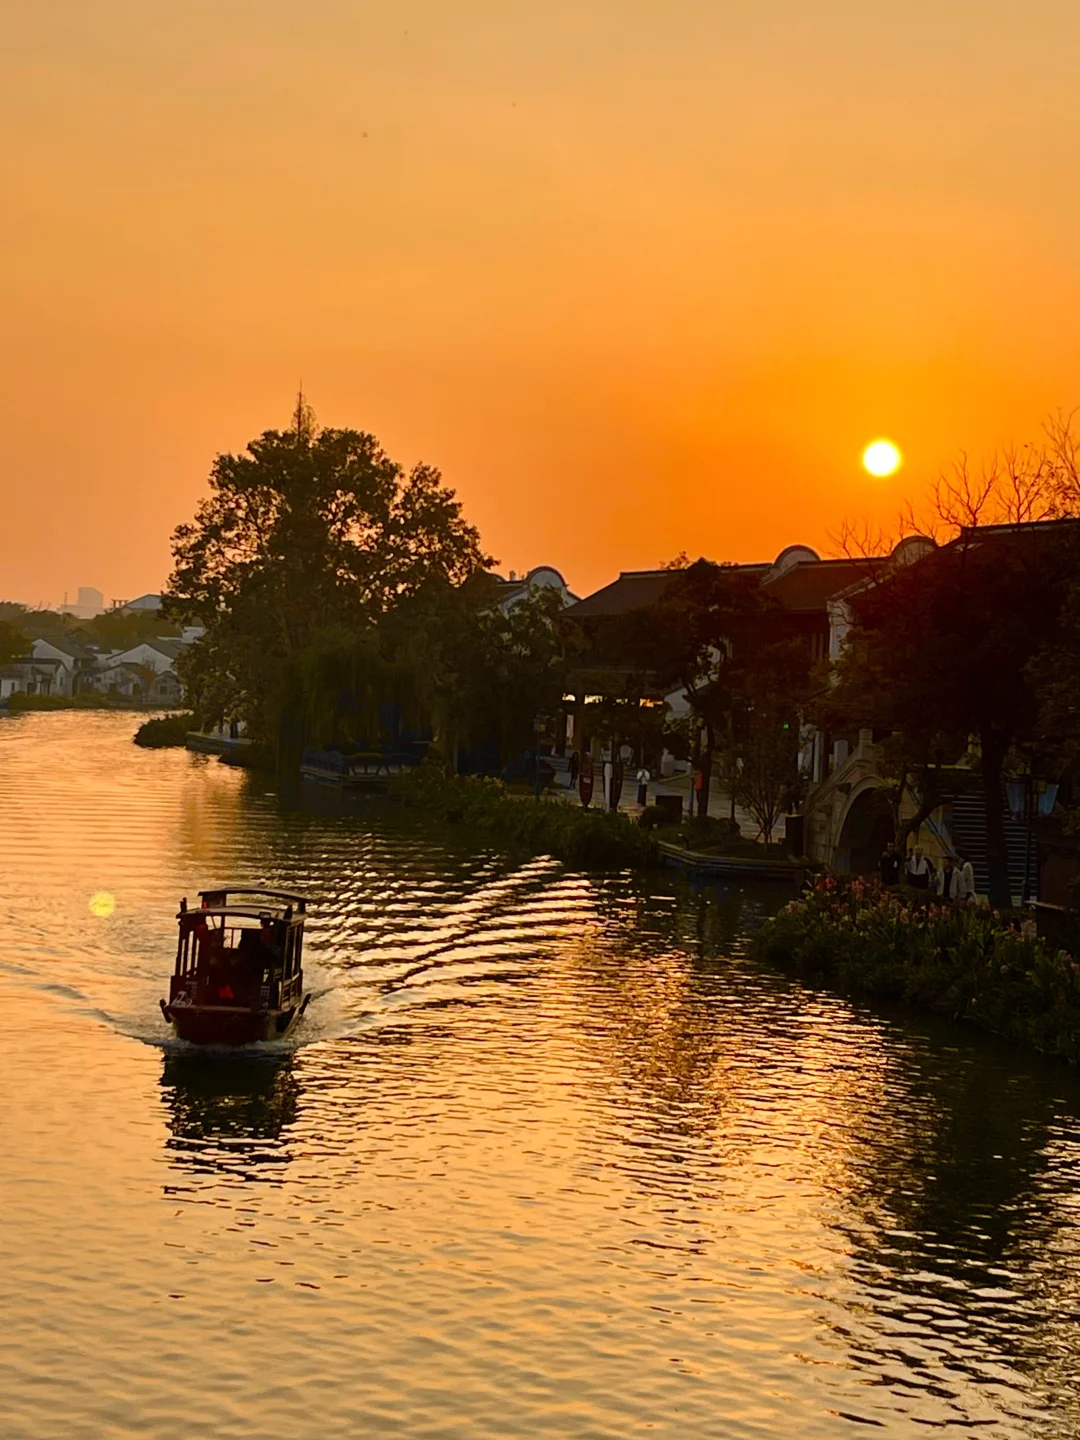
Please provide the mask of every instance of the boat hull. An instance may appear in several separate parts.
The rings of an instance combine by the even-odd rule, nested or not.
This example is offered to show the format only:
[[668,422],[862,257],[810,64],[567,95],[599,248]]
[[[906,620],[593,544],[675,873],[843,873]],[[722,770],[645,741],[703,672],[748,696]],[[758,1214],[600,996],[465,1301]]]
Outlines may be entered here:
[[168,1005],[161,1001],[162,1013],[179,1038],[193,1044],[219,1046],[242,1046],[264,1041],[280,1039],[286,1035],[307,1004],[304,1002],[288,1010],[251,1010],[233,1006]]

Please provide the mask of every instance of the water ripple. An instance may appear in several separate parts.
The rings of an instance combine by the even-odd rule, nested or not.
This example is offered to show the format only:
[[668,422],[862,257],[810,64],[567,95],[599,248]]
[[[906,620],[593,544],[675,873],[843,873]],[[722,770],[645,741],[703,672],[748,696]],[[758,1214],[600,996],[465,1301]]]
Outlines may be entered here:
[[[4,1437],[191,1436],[734,1437],[980,1430],[1002,1437],[1080,1437],[1080,1199],[1080,1089],[1074,1074],[970,1035],[812,991],[746,961],[745,936],[777,896],[570,873],[550,859],[516,860],[334,794],[275,789],[199,755],[135,751],[125,717],[60,713],[0,721],[0,910],[5,1061],[0,1073]],[[156,1006],[170,966],[178,896],[227,881],[303,890],[313,898],[305,969],[316,996],[294,1038],[242,1054],[209,1054],[167,1039]],[[88,898],[102,889],[116,897],[110,919],[91,916]]]

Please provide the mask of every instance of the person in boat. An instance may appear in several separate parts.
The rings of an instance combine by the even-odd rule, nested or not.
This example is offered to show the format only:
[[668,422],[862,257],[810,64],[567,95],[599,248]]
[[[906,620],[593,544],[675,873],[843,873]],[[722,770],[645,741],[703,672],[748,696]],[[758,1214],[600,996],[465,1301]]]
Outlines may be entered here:
[[275,920],[269,912],[262,912],[260,916],[260,942],[265,952],[278,961],[284,954],[284,938],[286,926],[282,920]]
[[204,950],[202,957],[207,967],[207,981],[209,993],[213,1003],[230,1003],[236,1000],[236,993],[233,985],[232,966],[224,946],[224,931],[210,929],[210,936],[215,937]]
[[206,994],[210,1003],[232,1003],[237,1000],[239,984],[235,955],[226,950],[224,929],[215,925],[204,916],[200,916],[196,924],[194,933],[199,949],[199,969],[205,977]]
[[199,954],[199,968],[212,968],[221,963],[224,953],[224,933],[222,929],[214,927],[205,917],[200,917],[194,931]]

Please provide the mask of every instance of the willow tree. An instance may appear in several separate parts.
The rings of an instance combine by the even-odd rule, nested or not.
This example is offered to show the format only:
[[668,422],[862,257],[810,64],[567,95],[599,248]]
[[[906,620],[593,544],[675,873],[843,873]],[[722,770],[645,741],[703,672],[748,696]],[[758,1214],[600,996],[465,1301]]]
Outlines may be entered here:
[[452,762],[460,750],[492,741],[503,763],[533,741],[535,716],[553,713],[561,703],[566,677],[566,637],[558,622],[562,607],[560,595],[549,589],[535,590],[506,611],[500,605],[490,575],[476,575],[460,586],[432,585],[398,607],[382,628],[385,649],[402,676],[411,675],[411,695],[416,698],[446,760]]
[[321,636],[344,627],[362,632],[407,597],[434,581],[457,585],[486,565],[477,530],[463,519],[460,503],[434,467],[420,463],[408,471],[387,455],[373,435],[352,429],[320,428],[301,397],[291,429],[266,431],[240,454],[219,454],[210,472],[209,491],[192,522],[179,525],[173,535],[174,568],[166,597],[169,614],[206,626],[206,633],[185,658],[185,680],[203,717],[246,717],[254,733],[272,738],[296,659]]

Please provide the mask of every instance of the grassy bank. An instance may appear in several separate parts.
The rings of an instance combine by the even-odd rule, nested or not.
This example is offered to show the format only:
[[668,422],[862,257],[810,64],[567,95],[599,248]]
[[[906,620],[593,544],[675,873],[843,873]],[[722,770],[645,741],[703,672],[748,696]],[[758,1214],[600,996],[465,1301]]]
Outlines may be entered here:
[[395,782],[392,793],[406,805],[423,809],[437,818],[470,826],[503,843],[519,846],[536,854],[548,854],[584,868],[611,868],[644,867],[657,863],[657,851],[649,834],[625,815],[596,810],[584,810],[553,799],[536,799],[512,794],[499,780],[444,775],[434,768],[421,767]]
[[94,710],[123,711],[156,709],[161,707],[90,693],[75,696],[29,695],[23,692],[16,692],[8,697],[6,703],[10,714],[40,711],[83,710]]
[[1022,1041],[1049,1055],[1080,1064],[1080,966],[1068,952],[1054,948],[1034,935],[1032,923],[984,909],[955,911],[883,888],[874,880],[858,879],[829,883],[791,903],[764,926],[752,943],[751,952],[759,958],[793,967],[806,978],[832,983],[846,990],[898,999],[976,1025],[1006,1038]]
[[712,856],[778,863],[791,859],[783,843],[775,843],[767,847],[758,840],[743,836],[736,821],[711,817],[686,817],[677,825],[669,825],[657,807],[651,805],[641,815],[640,822],[644,827],[652,829],[657,839],[685,846],[696,853]]
[[179,747],[184,746],[188,732],[194,728],[194,716],[189,713],[178,713],[149,719],[140,726],[134,737],[134,743],[145,748],[156,748]]

